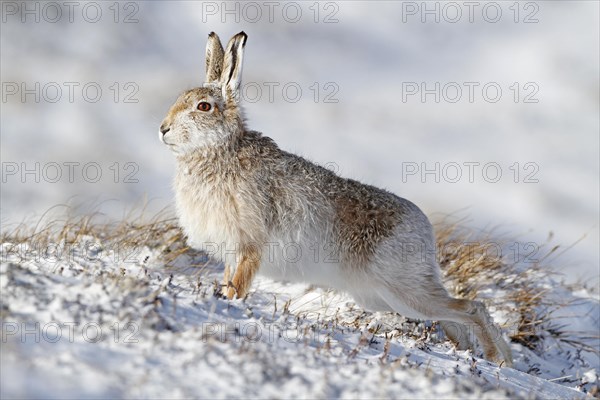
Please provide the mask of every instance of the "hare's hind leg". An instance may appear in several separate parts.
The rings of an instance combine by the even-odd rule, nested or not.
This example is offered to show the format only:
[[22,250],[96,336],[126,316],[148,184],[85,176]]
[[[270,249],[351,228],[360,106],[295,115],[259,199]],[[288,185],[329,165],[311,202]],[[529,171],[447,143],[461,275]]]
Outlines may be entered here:
[[[428,282],[435,287],[421,288],[419,298],[409,294],[405,291],[395,290],[388,287],[380,291],[382,298],[397,312],[409,317],[442,321],[442,327],[451,339],[457,342],[460,350],[470,344],[470,340],[467,328],[473,325],[475,334],[483,349],[485,358],[497,362],[504,360],[506,366],[512,366],[512,354],[510,348],[501,335],[499,328],[494,325],[482,302],[459,299],[450,297],[441,283]],[[419,292],[418,288],[414,288],[414,292]]]

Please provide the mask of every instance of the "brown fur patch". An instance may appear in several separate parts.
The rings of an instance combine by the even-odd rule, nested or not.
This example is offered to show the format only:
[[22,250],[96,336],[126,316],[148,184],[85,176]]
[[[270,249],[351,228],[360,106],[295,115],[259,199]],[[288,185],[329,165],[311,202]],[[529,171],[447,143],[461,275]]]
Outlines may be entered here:
[[395,228],[401,221],[403,210],[392,195],[382,190],[366,186],[354,181],[350,181],[343,192],[335,195],[334,202],[337,220],[335,229],[338,243],[337,244],[344,253],[351,258],[354,263],[364,264],[373,255],[378,244],[384,239],[392,235]]

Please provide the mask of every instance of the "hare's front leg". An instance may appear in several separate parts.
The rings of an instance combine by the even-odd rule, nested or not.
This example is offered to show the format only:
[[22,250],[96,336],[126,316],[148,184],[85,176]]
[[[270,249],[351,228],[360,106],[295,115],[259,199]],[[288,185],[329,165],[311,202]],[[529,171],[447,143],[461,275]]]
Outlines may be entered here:
[[229,267],[226,268],[226,275],[228,287],[227,288],[227,297],[232,300],[234,297],[241,298],[245,297],[258,270],[260,265],[260,257],[259,253],[253,250],[248,249],[241,252],[241,258],[230,284],[229,281]]
[[221,294],[224,296],[228,296],[229,289],[232,285],[231,280],[231,269],[229,265],[226,265],[225,267],[223,281],[221,288]]

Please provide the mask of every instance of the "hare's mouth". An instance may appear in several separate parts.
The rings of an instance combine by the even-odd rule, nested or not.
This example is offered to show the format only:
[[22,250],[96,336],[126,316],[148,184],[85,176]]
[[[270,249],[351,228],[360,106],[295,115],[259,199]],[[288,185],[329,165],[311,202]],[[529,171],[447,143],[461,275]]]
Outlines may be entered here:
[[174,146],[174,144],[167,141],[166,138],[166,134],[160,131],[159,132],[159,140],[164,144],[171,147],[172,146]]

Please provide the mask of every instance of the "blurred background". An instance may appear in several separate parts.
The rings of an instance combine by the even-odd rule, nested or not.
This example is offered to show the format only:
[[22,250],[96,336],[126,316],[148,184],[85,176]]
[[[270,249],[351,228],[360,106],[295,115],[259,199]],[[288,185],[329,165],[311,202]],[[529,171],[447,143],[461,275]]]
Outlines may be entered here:
[[2,6],[1,49],[2,110],[0,119],[2,172],[1,219],[3,232],[20,221],[34,220],[55,204],[81,205],[81,212],[99,209],[114,219],[147,201],[150,213],[172,204],[171,182],[174,171],[174,156],[158,141],[158,126],[179,93],[203,83],[205,42],[209,31],[216,31],[224,42],[241,29],[249,35],[244,59],[243,94],[248,126],[273,138],[281,147],[336,170],[339,174],[387,189],[416,203],[434,220],[450,216],[476,228],[491,229],[521,243],[513,246],[516,258],[540,258],[547,242],[573,248],[551,263],[571,281],[586,278],[598,283],[599,253],[599,2],[590,1],[480,2],[202,2],[198,1],[66,2],[3,2]]

